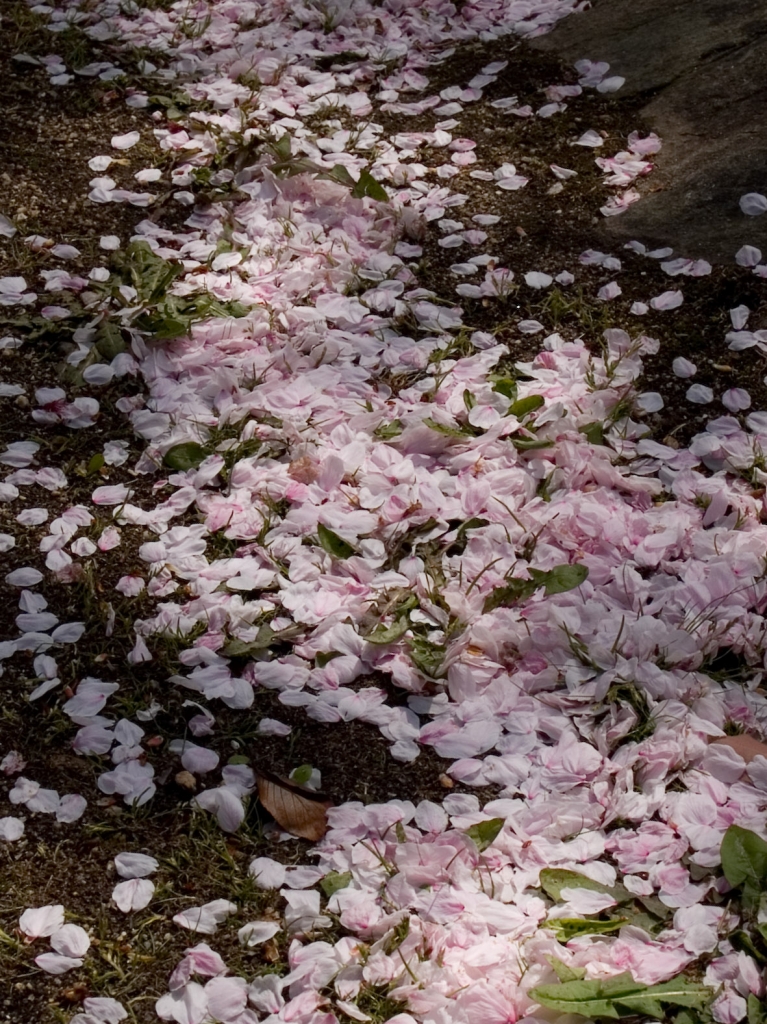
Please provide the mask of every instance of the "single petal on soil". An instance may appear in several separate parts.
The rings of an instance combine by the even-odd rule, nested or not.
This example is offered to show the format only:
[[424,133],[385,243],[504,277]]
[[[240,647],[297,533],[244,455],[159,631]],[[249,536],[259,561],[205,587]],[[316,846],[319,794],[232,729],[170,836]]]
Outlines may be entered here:
[[285,881],[285,875],[286,869],[284,865],[268,857],[259,857],[250,862],[248,871],[261,889],[278,889],[282,887]]
[[43,574],[38,570],[32,567],[24,567],[12,571],[5,576],[5,582],[17,587],[29,587],[34,586],[41,582],[43,578]]
[[690,387],[686,393],[686,397],[688,401],[698,404],[707,404],[713,401],[714,395],[712,389],[702,384],[696,383]]
[[655,310],[661,311],[674,309],[682,305],[684,298],[683,293],[678,290],[671,290],[662,293],[650,300],[651,307]]
[[227,832],[235,832],[244,819],[245,811],[241,798],[233,790],[226,786],[202,791],[193,801],[195,805],[214,814],[220,827]]
[[543,289],[548,287],[552,284],[553,280],[551,276],[542,272],[531,271],[526,273],[524,276],[525,283],[530,287],[536,289]]
[[76,794],[69,794],[62,797],[55,812],[56,820],[62,823],[71,823],[81,818],[87,806],[87,800],[82,795]]
[[684,357],[678,357],[673,360],[672,367],[673,372],[677,377],[684,378],[689,378],[695,375],[697,371],[697,366],[689,360]]
[[120,150],[126,150],[131,148],[137,144],[140,140],[140,133],[135,130],[124,134],[112,136],[110,141],[113,148]]
[[144,878],[155,872],[159,866],[159,862],[153,857],[145,854],[133,852],[124,852],[115,856],[114,861],[115,868],[119,876],[125,879]]
[[50,936],[50,943],[55,952],[67,957],[75,958],[84,956],[90,947],[91,941],[86,931],[81,926],[74,924],[65,924]]
[[751,406],[751,397],[747,390],[740,388],[730,388],[722,396],[722,402],[730,412],[735,413],[745,410]]
[[0,840],[7,842],[14,842],[23,836],[25,829],[25,823],[23,819],[8,816],[0,818]]
[[82,958],[75,958],[50,952],[41,954],[35,958],[35,962],[39,968],[47,973],[54,975],[61,975],[73,969],[81,967],[83,963]]
[[739,203],[740,208],[743,213],[749,216],[758,216],[767,212],[767,198],[762,194],[752,192],[745,194],[740,198]]
[[646,392],[637,396],[635,403],[636,407],[643,413],[652,413],[660,411],[664,406],[664,398],[657,392]]
[[755,267],[761,262],[762,256],[761,250],[751,245],[744,245],[737,252],[735,258],[737,264],[746,267]]
[[122,1004],[113,998],[105,997],[88,997],[83,1002],[83,1010],[104,1024],[118,1024],[127,1018],[128,1013]]
[[125,913],[144,909],[150,902],[154,894],[155,886],[150,880],[143,878],[133,878],[117,884],[112,893],[112,899],[118,908]]
[[254,921],[246,924],[238,930],[238,937],[241,944],[248,947],[253,947],[262,943],[271,938],[279,932],[281,927],[279,923],[272,921]]
[[47,905],[42,907],[27,909],[19,918],[19,929],[29,938],[48,937],[64,925],[64,905]]
[[174,915],[173,920],[178,926],[202,934],[214,934],[217,930],[218,925],[224,921],[229,915],[236,913],[237,909],[236,904],[219,898],[200,907],[193,907]]

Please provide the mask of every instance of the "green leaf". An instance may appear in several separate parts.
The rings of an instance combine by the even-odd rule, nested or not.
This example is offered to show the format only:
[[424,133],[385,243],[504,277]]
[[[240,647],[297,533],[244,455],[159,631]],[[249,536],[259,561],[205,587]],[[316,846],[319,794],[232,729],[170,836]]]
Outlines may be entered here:
[[510,437],[510,439],[515,448],[520,451],[525,451],[541,449],[551,447],[554,442],[547,440]]
[[603,424],[600,422],[593,422],[580,428],[580,431],[592,445],[604,445],[604,435]]
[[571,968],[556,957],[547,955],[546,959],[554,970],[560,982],[567,982],[571,981],[582,980],[586,973],[585,968]]
[[374,435],[381,440],[387,440],[399,436],[402,432],[404,428],[403,424],[398,418],[390,422],[382,424],[374,431]]
[[562,898],[561,893],[563,888],[578,888],[612,895],[612,891],[609,886],[605,885],[577,872],[567,869],[545,868],[540,871],[539,885],[551,899],[559,902]]
[[340,873],[335,871],[331,871],[320,881],[320,885],[327,898],[332,897],[336,892],[347,887],[352,880],[352,876],[351,872]]
[[399,843],[405,843],[407,839],[406,833],[403,825],[401,820],[398,820],[395,825],[395,834]]
[[245,765],[250,764],[250,759],[247,755],[243,754],[236,754],[228,759],[227,764],[232,765]]
[[518,601],[529,598],[539,587],[534,581],[512,578],[507,584],[493,589],[485,599],[483,606],[483,613],[487,613],[497,608],[511,605]]
[[511,401],[515,401],[517,394],[517,383],[512,377],[498,379],[494,384],[493,390],[505,396]]
[[99,325],[95,346],[101,356],[106,360],[110,361],[119,354],[125,352],[127,347],[122,335],[120,328],[112,321],[106,320]]
[[334,557],[340,559],[346,559],[355,553],[355,549],[346,541],[323,524],[318,523],[318,537],[320,546],[328,553]]
[[566,869],[545,868],[540,871],[539,884],[551,899],[558,902],[563,899],[561,893],[564,888],[578,888],[603,893],[609,895],[619,903],[629,903],[635,898],[623,885],[619,884],[612,887],[606,885],[577,872]]
[[172,317],[164,317],[154,326],[152,334],[159,340],[170,340],[188,333],[190,329],[191,323],[190,319],[184,320]]
[[480,853],[488,848],[500,833],[505,823],[505,818],[495,818],[478,823],[466,829],[465,834],[472,839]]
[[356,186],[356,183],[345,166],[342,164],[337,164],[328,172],[326,177],[335,181],[352,189]]
[[597,934],[605,934],[616,931],[628,923],[625,917],[603,920],[572,918],[559,918],[546,921],[546,927],[553,931],[560,942],[565,943],[574,938],[582,935]]
[[163,463],[168,468],[181,471],[197,468],[207,457],[209,453],[207,449],[195,442],[186,442],[174,446],[167,451],[163,457]]
[[274,641],[276,635],[269,625],[262,625],[256,638],[251,641],[246,641],[238,639],[234,639],[228,642],[223,648],[222,653],[227,657],[247,657],[268,648]]
[[410,658],[416,668],[431,678],[440,678],[443,673],[443,665],[446,652],[446,646],[435,644],[419,636],[415,636],[409,640],[410,652]]
[[739,929],[729,934],[727,937],[733,948],[740,952],[743,952],[754,958],[757,963],[764,965],[767,961],[767,956],[758,948],[750,935],[745,930]]
[[463,393],[463,401],[466,409],[470,412],[476,405],[476,400],[472,393],[466,388]]
[[285,132],[280,138],[272,143],[270,147],[279,160],[284,162],[290,159],[291,155],[291,141],[289,133]]
[[539,986],[531,990],[530,996],[544,1006],[565,1013],[576,1013],[586,1017],[606,1017],[613,1018],[641,1014],[660,1019],[664,1017],[663,1004],[703,1009],[714,995],[711,989],[680,977],[664,983],[649,987],[636,982],[629,973],[625,973],[611,978],[595,980],[575,980],[557,984]]
[[363,637],[367,642],[379,645],[387,645],[395,642],[401,638],[410,627],[409,620],[405,617],[399,617],[391,626],[387,627],[380,625],[372,632]]
[[318,668],[324,668],[329,663],[336,658],[343,656],[341,652],[333,651],[328,652],[318,652],[315,657],[315,663]]
[[358,180],[351,192],[353,198],[362,198],[366,196],[378,201],[384,202],[388,202],[389,197],[383,186],[372,176],[368,170],[363,169]]
[[422,422],[430,429],[449,437],[464,438],[468,436],[475,436],[473,433],[466,430],[439,423],[434,420],[430,417],[425,417]]
[[767,879],[767,843],[754,832],[733,824],[726,830],[721,847],[721,861],[724,874],[730,885],[734,887],[749,882],[757,886]]
[[767,1008],[752,992],[747,999],[747,1018],[748,1024],[764,1024],[767,1020]]
[[290,779],[300,786],[305,786],[311,779],[313,770],[313,766],[309,764],[304,764],[290,772]]
[[510,415],[520,418],[536,410],[544,405],[544,398],[540,395],[532,395],[525,398],[513,402],[508,411]]
[[531,577],[545,587],[547,596],[567,592],[579,586],[588,578],[589,572],[588,568],[580,563],[557,566],[545,573],[540,573],[534,569],[529,570]]
[[461,524],[456,533],[455,539],[450,546],[449,553],[452,554],[456,549],[460,554],[464,551],[468,540],[467,535],[468,531],[480,528],[489,524],[488,520],[477,517],[472,517]]
[[99,471],[105,464],[105,460],[103,454],[99,452],[93,455],[89,461],[87,467],[87,475],[91,475]]

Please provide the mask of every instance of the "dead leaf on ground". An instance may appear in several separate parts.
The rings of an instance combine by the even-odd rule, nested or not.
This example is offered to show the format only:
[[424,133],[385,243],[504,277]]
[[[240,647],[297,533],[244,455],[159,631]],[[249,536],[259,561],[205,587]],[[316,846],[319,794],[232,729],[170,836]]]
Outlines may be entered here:
[[307,789],[287,780],[260,769],[257,778],[259,801],[285,831],[302,838],[312,841],[319,841],[328,829],[327,810],[334,805],[323,795]]

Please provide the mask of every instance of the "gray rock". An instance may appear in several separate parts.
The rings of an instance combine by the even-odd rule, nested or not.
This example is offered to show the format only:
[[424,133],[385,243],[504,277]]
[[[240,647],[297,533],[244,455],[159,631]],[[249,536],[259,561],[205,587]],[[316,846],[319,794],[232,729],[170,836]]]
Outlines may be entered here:
[[572,63],[581,58],[608,61],[612,74],[624,75],[627,84],[614,96],[614,103],[640,103],[644,127],[653,129],[664,139],[656,170],[638,186],[644,198],[621,216],[607,220],[600,228],[611,241],[637,238],[651,243],[671,245],[681,254],[730,264],[736,251],[745,243],[761,247],[767,259],[767,216],[749,217],[740,212],[739,199],[745,192],[767,193],[767,4],[762,0],[599,0],[593,8],[563,20],[550,35],[536,39],[532,45]]

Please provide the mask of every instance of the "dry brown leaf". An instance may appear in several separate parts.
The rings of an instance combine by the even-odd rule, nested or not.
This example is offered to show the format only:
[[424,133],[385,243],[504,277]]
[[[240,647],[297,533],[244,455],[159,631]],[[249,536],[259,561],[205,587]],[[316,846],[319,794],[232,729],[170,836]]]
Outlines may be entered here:
[[334,805],[322,795],[299,786],[292,782],[260,769],[257,778],[259,801],[285,831],[302,838],[312,841],[319,841],[328,829],[327,810]]

